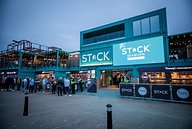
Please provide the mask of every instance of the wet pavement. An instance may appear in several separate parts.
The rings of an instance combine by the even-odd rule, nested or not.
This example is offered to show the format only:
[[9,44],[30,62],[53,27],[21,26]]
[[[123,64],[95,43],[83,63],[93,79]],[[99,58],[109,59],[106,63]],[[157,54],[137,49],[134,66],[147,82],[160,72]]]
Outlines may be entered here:
[[107,129],[107,122],[106,104],[112,104],[113,125],[113,129],[192,129],[192,104],[184,104],[156,101],[142,100],[123,98],[120,97],[118,89],[113,89],[99,88],[97,94],[87,94],[87,91],[82,92],[78,92],[77,94],[70,96],[58,96],[54,94],[47,94],[49,93],[41,94],[29,94],[29,116],[23,116],[24,102],[25,96],[23,92],[4,92],[0,91],[0,129]]

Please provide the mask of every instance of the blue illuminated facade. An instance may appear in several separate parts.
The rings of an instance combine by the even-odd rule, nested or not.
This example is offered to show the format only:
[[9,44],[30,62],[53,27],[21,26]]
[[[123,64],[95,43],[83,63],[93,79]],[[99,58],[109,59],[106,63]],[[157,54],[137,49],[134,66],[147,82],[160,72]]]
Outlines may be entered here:
[[[16,71],[18,75],[23,77],[30,76],[34,77],[42,72],[53,73],[56,78],[69,76],[75,74],[85,73],[89,70],[94,70],[95,72],[98,86],[103,86],[118,85],[122,75],[125,76],[131,77],[131,82],[149,83],[192,83],[192,44],[192,34],[190,33],[168,36],[167,28],[166,9],[164,8],[158,10],[137,16],[112,23],[87,30],[80,32],[80,51],[71,52],[67,52],[60,50],[51,51],[39,53],[36,57],[34,52],[31,53],[33,60],[38,59],[42,62],[46,61],[48,63],[39,66],[31,67],[32,65],[28,67],[23,66],[24,57],[27,52],[19,51],[18,66],[14,68],[1,68],[1,72]],[[38,64],[38,61],[33,63]]]
[[[81,69],[86,70],[92,69],[96,70],[96,76],[98,84],[103,86],[114,85],[118,84],[120,81],[120,76],[125,75],[131,77],[131,82],[169,83],[181,83],[183,82],[177,80],[178,78],[186,76],[191,73],[192,68],[190,64],[191,60],[190,58],[186,57],[184,62],[181,58],[173,61],[170,57],[171,55],[169,38],[167,34],[167,28],[166,9],[164,8],[158,10],[141,15],[98,27],[84,31],[80,32],[80,65]],[[90,53],[89,54],[90,61],[94,60],[93,62],[86,63],[87,66],[83,65],[84,57],[84,52]],[[105,60],[110,61],[112,60],[112,64],[104,63],[104,59],[101,57],[102,53],[104,48],[109,53],[105,56]],[[182,74],[182,70],[180,71],[176,70],[168,71],[173,67],[177,67],[181,69],[185,69],[187,74]],[[192,76],[184,79],[184,83],[191,83]],[[185,44],[184,48],[190,45],[192,36],[188,35],[189,39],[187,44]],[[95,60],[98,65],[92,65]],[[144,75],[151,79],[144,79]],[[108,57],[108,54],[114,57]],[[98,53],[94,53],[95,50]],[[101,54],[98,56],[99,52]]]
[[[80,32],[80,52],[81,50],[80,58],[80,62],[82,62],[84,54],[81,54],[85,51],[92,51],[96,50],[98,51],[103,49],[103,48],[107,49],[111,49],[110,54],[111,52],[113,56],[111,65],[100,63],[100,65],[94,66],[90,65],[90,67],[86,66],[85,68],[82,64],[81,69],[96,69],[97,81],[101,81],[102,72],[104,73],[107,71],[115,71],[120,72],[124,74],[130,74],[134,80],[139,80],[139,73],[138,68],[149,67],[153,67],[168,66],[168,45],[167,30],[166,9],[164,8],[159,10],[142,15],[126,19],[116,22],[95,28],[88,30]],[[113,73],[109,72],[109,74],[114,77]],[[106,80],[107,78],[103,76]],[[127,57],[130,56],[130,58]]]

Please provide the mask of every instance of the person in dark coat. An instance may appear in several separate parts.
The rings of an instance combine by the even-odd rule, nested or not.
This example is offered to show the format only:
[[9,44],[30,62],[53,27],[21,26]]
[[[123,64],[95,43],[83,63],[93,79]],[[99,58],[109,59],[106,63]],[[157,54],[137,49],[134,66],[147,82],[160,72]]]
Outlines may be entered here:
[[17,91],[21,91],[20,90],[22,84],[22,80],[19,76],[17,79]]
[[6,83],[7,90],[5,91],[9,91],[10,88],[11,90],[14,83],[14,79],[11,77],[7,77],[5,81]]
[[56,90],[57,83],[56,80],[53,80],[52,83],[52,94],[55,94]]
[[80,76],[78,80],[78,81],[81,92],[83,92],[83,82]]
[[62,96],[62,88],[64,84],[63,84],[61,76],[58,80],[57,85],[57,91],[58,89],[57,93],[58,91],[58,96]]
[[74,78],[71,78],[71,86],[72,94],[75,94],[75,82]]

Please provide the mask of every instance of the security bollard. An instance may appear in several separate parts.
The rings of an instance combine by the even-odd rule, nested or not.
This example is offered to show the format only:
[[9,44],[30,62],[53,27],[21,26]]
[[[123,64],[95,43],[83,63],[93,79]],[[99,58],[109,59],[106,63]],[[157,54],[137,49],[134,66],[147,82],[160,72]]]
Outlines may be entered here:
[[112,105],[110,104],[108,104],[106,105],[107,109],[107,129],[112,129]]
[[28,93],[25,93],[25,98],[24,105],[24,109],[23,116],[27,116],[28,114]]

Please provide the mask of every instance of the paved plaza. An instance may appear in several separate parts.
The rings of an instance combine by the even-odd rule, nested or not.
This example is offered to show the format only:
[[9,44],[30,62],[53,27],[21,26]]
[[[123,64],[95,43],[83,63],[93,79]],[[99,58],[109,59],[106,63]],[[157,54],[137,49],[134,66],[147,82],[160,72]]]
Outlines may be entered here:
[[122,98],[120,97],[118,89],[110,89],[100,88],[96,97],[90,94],[87,95],[86,91],[81,93],[79,92],[72,96],[58,96],[54,94],[47,94],[49,93],[41,94],[29,94],[29,116],[23,116],[24,102],[25,96],[23,92],[17,92],[19,91],[11,92],[0,92],[0,129],[106,129],[107,127],[106,104],[112,104],[113,125],[113,129],[192,129],[192,105],[188,104],[174,103],[157,101],[145,100]]

